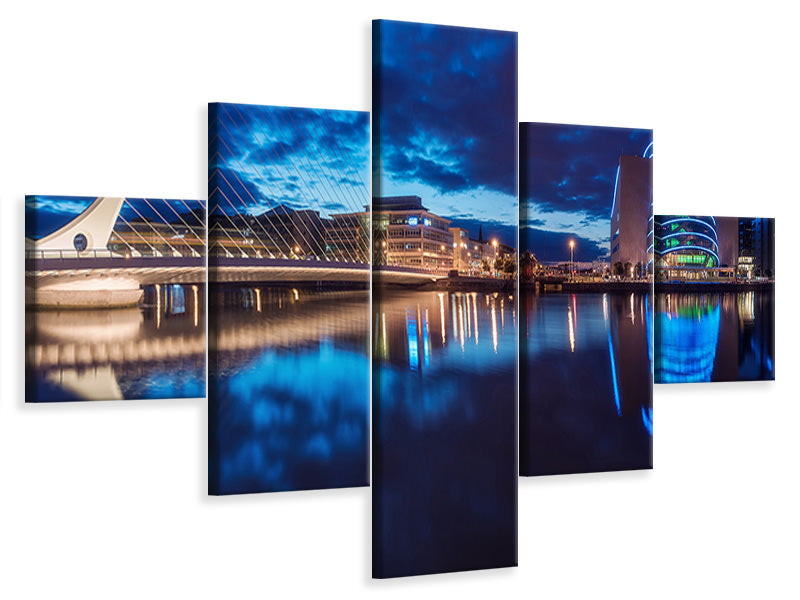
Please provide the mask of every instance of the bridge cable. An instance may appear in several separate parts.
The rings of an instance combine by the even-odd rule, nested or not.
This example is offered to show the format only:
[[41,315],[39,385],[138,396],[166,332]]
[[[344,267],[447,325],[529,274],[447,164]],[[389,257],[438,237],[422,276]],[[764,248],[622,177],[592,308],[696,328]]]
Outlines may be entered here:
[[[354,211],[352,204],[344,197],[342,188],[338,186],[332,187],[328,178],[332,175],[327,175],[320,178],[323,183],[322,188],[327,187],[330,193],[329,199],[334,200],[343,207],[345,211],[349,208],[353,212],[359,212],[357,204]],[[329,174],[332,172],[324,160],[315,161],[314,165],[309,159],[307,152],[300,150],[297,155],[305,160],[307,167],[306,172],[313,172],[314,168],[324,173],[326,169]],[[304,131],[306,139],[313,140],[318,149],[322,147],[321,141],[322,136],[314,136],[310,128],[315,119],[304,119],[302,125],[306,127]],[[296,122],[290,111],[286,111],[286,116],[291,122],[291,130],[300,132],[301,128]],[[355,262],[359,262],[358,257],[359,239],[356,238],[356,249],[355,253],[350,253],[351,259]],[[318,122],[320,115],[316,114],[317,122]],[[332,225],[336,220],[331,218]],[[321,202],[317,204],[322,208]],[[362,246],[361,250],[367,249]],[[280,119],[276,115],[276,120]]]
[[172,251],[173,255],[176,251],[180,254],[164,236],[153,227],[145,218],[135,207],[134,204],[126,199],[125,202],[142,220],[143,224],[150,226],[151,231],[163,240],[167,247]]
[[[248,194],[255,205],[259,205],[258,201],[254,198],[248,187],[241,181],[238,174],[235,170],[230,168],[229,162],[218,150],[217,154],[225,163],[225,165],[232,173],[241,187]],[[272,245],[280,252],[281,248],[281,244],[276,243],[274,238],[268,233],[259,219],[254,215],[254,219]],[[230,188],[241,202],[244,209],[247,210],[247,205],[235,189],[217,167],[217,175],[223,178]],[[283,235],[280,228],[276,228],[278,235],[283,241],[284,252],[284,257],[286,257],[286,248],[290,246],[287,239]],[[232,156],[233,152],[223,138],[219,138],[220,142]],[[226,198],[238,216],[240,210],[233,205],[221,190],[219,190],[221,195]],[[242,165],[240,160],[235,160],[239,168],[242,172],[246,172],[246,168]],[[299,246],[298,242],[294,236],[290,236],[294,242],[291,247]],[[274,256],[272,252],[261,242],[265,249],[269,254]],[[231,134],[224,123],[220,122],[223,128]],[[257,177],[258,173],[252,173]]]
[[[191,246],[180,233],[173,227],[171,223],[160,214],[156,208],[152,206],[147,198],[142,199],[155,213],[172,231],[177,237],[171,239],[179,239],[189,248],[190,254],[193,250]],[[173,252],[179,251],[175,248],[173,248]]]
[[[325,252],[323,248],[324,242],[324,228],[322,232],[314,223],[314,227],[316,230],[316,237],[321,241],[316,243],[317,249],[317,254],[314,256],[319,260],[323,260],[330,261],[330,257]],[[313,235],[307,222],[301,220],[302,225],[303,224],[310,239],[303,238],[301,233],[301,238],[305,247],[313,250]],[[282,167],[277,159],[273,150],[270,154],[273,161],[271,166],[283,175]],[[260,137],[259,143],[264,147],[264,143],[267,141],[265,136],[253,128],[252,132],[258,141]],[[310,207],[311,205],[302,188],[298,187],[307,205]],[[240,118],[244,120],[241,111],[234,105],[233,110],[237,112]],[[261,165],[262,175],[268,175],[265,167]],[[278,202],[278,208],[283,207],[284,211],[284,215],[287,212],[285,207],[282,203]],[[263,179],[267,182],[271,179],[268,177],[264,176]],[[272,109],[268,108],[266,112],[271,113]],[[247,164],[253,165],[253,169],[256,169],[252,162]],[[297,168],[291,160],[290,163]],[[248,126],[245,122],[243,126]],[[273,186],[269,186],[271,191]],[[296,238],[292,235],[296,242],[297,242]],[[258,175],[258,173],[253,174]]]
[[[366,252],[364,262],[369,263],[371,243],[369,237],[371,218],[371,201],[367,190],[358,168],[354,163],[352,153],[343,151],[341,145],[333,143],[329,145],[324,143],[327,136],[321,134],[319,138],[325,146],[328,151],[336,155],[336,157],[348,166],[350,173],[345,173],[345,175],[353,174],[354,180],[358,179],[362,185],[350,185],[344,188],[347,195],[352,199],[356,206],[355,215],[358,222],[358,229],[361,230],[361,223],[357,215],[365,212],[368,220],[366,234],[366,240],[357,248]],[[352,188],[355,187],[357,191],[363,191],[365,203],[359,207],[358,199],[353,196]]]

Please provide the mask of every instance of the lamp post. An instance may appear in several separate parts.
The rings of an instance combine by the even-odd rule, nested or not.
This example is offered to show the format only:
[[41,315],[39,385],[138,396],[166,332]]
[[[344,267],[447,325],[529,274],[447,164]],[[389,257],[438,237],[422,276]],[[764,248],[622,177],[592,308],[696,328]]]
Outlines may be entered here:
[[574,279],[573,278],[574,264],[574,240],[570,240],[569,244],[570,246],[570,280]]
[[491,243],[494,249],[494,265],[495,278],[497,275],[497,253],[498,243],[496,239],[493,239]]

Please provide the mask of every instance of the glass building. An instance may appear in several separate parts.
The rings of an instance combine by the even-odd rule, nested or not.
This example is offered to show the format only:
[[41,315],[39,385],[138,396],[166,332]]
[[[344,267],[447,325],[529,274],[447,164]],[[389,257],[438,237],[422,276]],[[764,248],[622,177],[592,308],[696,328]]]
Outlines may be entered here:
[[716,221],[713,216],[654,216],[654,249],[656,257],[656,270],[668,279],[678,278],[683,279],[700,279],[719,275],[721,264]]

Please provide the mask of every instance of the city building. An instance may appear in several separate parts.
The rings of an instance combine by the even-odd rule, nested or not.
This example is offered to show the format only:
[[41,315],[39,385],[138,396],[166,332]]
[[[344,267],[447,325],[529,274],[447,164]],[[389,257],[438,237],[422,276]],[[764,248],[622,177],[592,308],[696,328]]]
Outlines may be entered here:
[[468,243],[470,238],[467,230],[459,227],[450,227],[449,230],[452,236],[453,256],[452,269],[456,270],[460,273],[468,273],[470,268]]
[[369,223],[372,218],[374,264],[418,269],[446,273],[454,269],[462,274],[477,275],[495,273],[497,257],[516,259],[516,250],[495,240],[483,240],[481,229],[477,240],[470,237],[466,228],[450,227],[451,221],[433,213],[424,206],[419,196],[374,197],[372,211],[367,207],[362,212],[336,213],[324,218],[317,211],[306,209],[297,210],[282,205],[258,215],[229,215],[219,212],[210,216],[209,240],[211,253],[229,256],[246,256],[267,258],[332,260],[340,262],[369,262]]
[[728,217],[672,215],[655,217],[655,242],[656,268],[662,278],[669,279],[692,279],[729,278],[733,276],[737,262],[738,250],[737,220]]
[[431,212],[423,206],[420,196],[373,197],[373,226],[376,257],[375,263],[379,265],[400,266],[437,271],[450,271],[454,261],[454,239],[449,227],[450,221]]
[[325,234],[330,220],[321,217],[317,211],[309,209],[296,210],[285,205],[280,205],[258,215],[230,215],[221,211],[209,216],[209,253],[227,256],[243,256],[292,259],[322,259],[326,257],[325,246]]
[[749,279],[756,277],[773,277],[775,252],[774,243],[774,219],[750,218],[740,218],[738,222],[738,243],[739,247],[737,267],[739,276]]
[[365,263],[369,262],[369,223],[370,215],[368,211],[358,213],[344,213],[332,214],[325,231],[325,246],[326,254],[330,259],[343,262],[354,262]]
[[625,155],[621,155],[616,176],[612,206],[610,232],[610,261],[613,271],[615,265],[619,264],[625,277],[642,277],[653,273],[653,253],[654,249],[653,222],[652,158]]

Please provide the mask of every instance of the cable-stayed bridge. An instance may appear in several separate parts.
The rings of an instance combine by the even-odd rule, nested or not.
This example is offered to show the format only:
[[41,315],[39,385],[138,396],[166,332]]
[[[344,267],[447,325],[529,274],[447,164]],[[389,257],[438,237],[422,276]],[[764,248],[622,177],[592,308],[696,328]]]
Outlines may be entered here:
[[[142,298],[142,286],[157,284],[271,282],[331,282],[366,285],[369,281],[371,248],[371,200],[369,180],[369,117],[367,113],[212,103],[209,108],[209,202],[161,199],[95,198],[69,219],[26,241],[27,302],[45,306],[92,307],[134,305]],[[382,282],[424,283],[447,275],[411,267],[401,269],[381,268]],[[38,197],[41,207],[58,199],[33,196],[33,208],[25,213],[36,221]]]
[[[367,212],[324,220],[305,211],[282,209],[257,216],[225,213],[223,217],[212,218],[206,244],[205,203],[184,201],[101,197],[96,199],[80,214],[54,231],[37,239],[26,238],[26,303],[44,306],[81,308],[135,305],[142,299],[142,287],[151,285],[264,282],[286,283],[329,282],[366,284],[369,278]],[[397,269],[387,277],[400,283],[426,282],[438,277],[430,272]]]

